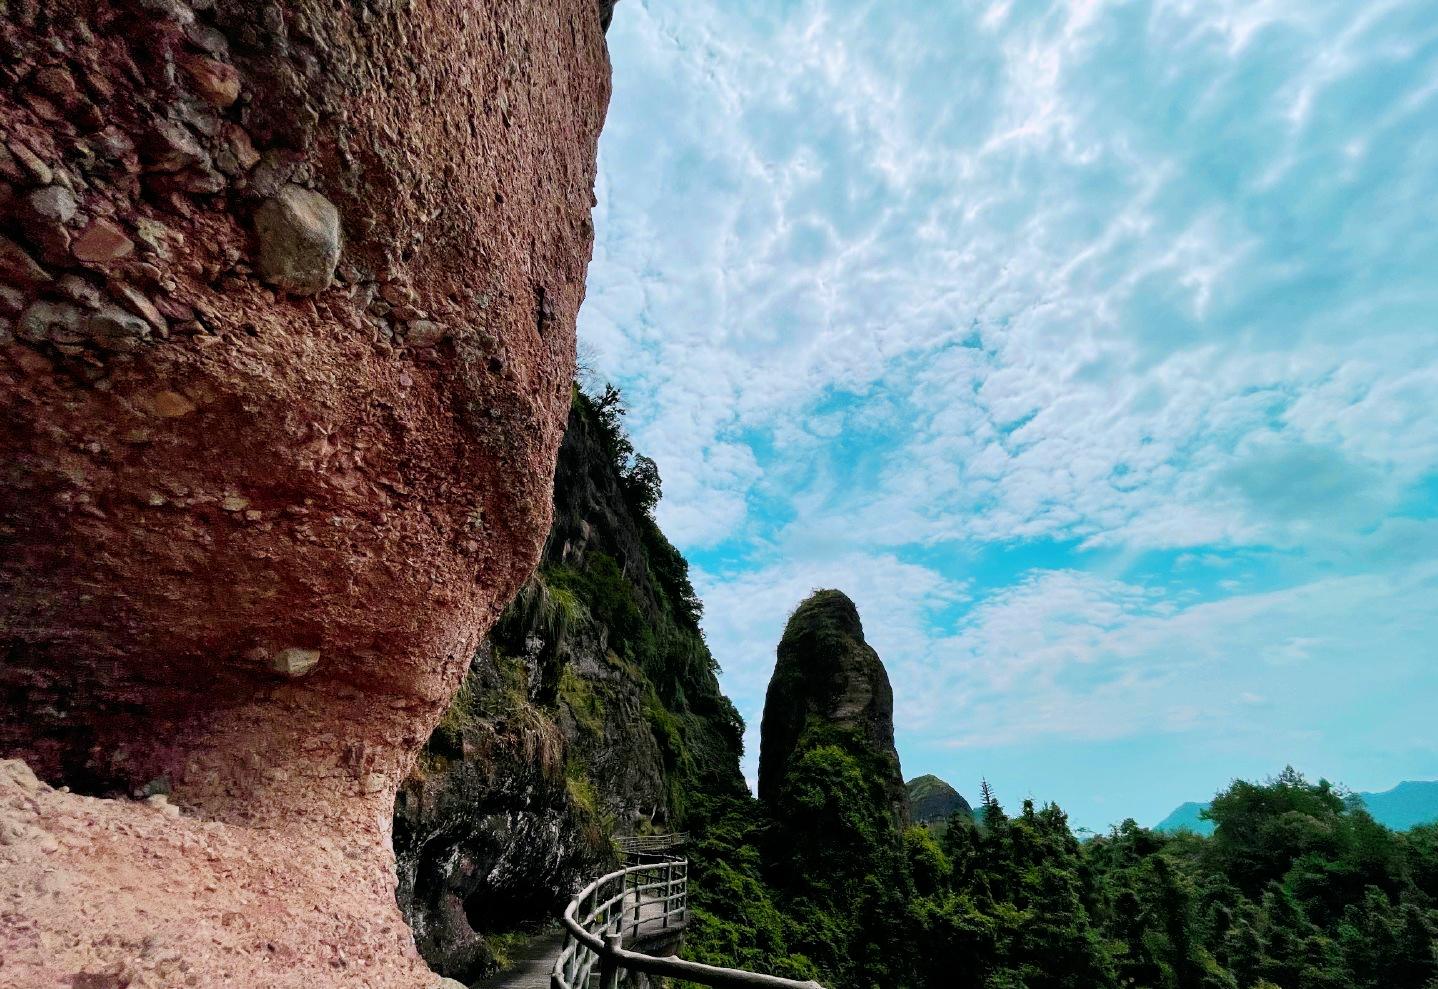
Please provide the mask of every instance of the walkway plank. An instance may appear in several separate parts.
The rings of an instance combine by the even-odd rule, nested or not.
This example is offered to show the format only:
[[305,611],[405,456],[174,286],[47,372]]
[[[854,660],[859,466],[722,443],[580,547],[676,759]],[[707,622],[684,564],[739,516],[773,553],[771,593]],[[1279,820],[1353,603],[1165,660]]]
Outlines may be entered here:
[[529,940],[522,949],[513,955],[511,967],[487,980],[476,983],[474,989],[548,989],[550,982],[550,974],[564,942],[565,934],[563,928],[553,928],[545,931]]

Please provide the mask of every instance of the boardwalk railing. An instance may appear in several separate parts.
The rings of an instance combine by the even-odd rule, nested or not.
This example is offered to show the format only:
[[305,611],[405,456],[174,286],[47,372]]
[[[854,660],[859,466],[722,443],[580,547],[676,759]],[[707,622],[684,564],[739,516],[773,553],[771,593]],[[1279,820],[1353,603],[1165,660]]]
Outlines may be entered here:
[[658,860],[631,865],[596,879],[573,898],[562,915],[567,935],[551,975],[551,989],[594,989],[591,980],[598,978],[598,989],[617,989],[623,971],[680,979],[719,989],[822,989],[814,984],[626,950],[625,945],[681,931],[688,919],[687,859],[644,853],[644,857]]
[[637,836],[621,836],[613,838],[613,843],[623,855],[631,856],[669,852],[683,846],[688,837],[687,833],[668,833]]

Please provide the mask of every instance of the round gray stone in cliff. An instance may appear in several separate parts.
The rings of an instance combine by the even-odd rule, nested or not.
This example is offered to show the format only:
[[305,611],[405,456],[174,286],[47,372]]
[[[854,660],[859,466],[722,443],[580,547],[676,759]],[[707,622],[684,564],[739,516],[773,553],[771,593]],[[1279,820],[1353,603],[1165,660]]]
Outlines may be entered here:
[[339,260],[341,248],[341,232],[338,209],[320,193],[292,184],[285,186],[262,204],[255,216],[255,226],[260,245],[259,269],[265,280],[292,294],[313,295],[329,287]]

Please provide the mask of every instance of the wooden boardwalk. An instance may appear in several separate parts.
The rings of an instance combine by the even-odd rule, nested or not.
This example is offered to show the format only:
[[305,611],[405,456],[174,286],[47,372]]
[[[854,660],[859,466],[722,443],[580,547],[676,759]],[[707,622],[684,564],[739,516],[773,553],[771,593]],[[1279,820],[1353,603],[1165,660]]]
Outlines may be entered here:
[[[474,989],[549,989],[551,973],[564,943],[565,935],[563,928],[555,928],[543,932],[528,941],[522,949],[513,954],[511,966],[498,974],[475,984]],[[632,931],[625,929],[625,946],[681,931],[683,924],[677,925],[672,918],[667,928],[664,923],[664,905],[662,897],[646,897],[639,906],[638,924]],[[625,900],[626,923],[633,923],[635,906],[634,894],[629,894]]]
[[551,972],[565,939],[565,930],[556,927],[532,938],[522,949],[513,955],[511,967],[487,980],[476,983],[476,989],[549,989]]

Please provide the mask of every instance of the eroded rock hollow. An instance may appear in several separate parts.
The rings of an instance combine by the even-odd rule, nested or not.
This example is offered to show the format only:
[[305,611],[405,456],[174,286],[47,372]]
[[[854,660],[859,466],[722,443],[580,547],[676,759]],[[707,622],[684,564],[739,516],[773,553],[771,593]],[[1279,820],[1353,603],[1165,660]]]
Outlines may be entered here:
[[479,639],[533,568],[550,520],[554,458],[569,406],[576,316],[591,246],[595,148],[610,89],[602,5],[592,0],[433,1],[13,0],[0,16],[0,680],[0,825],[0,936],[6,985],[433,985],[394,904],[389,823],[396,788],[463,675]]

